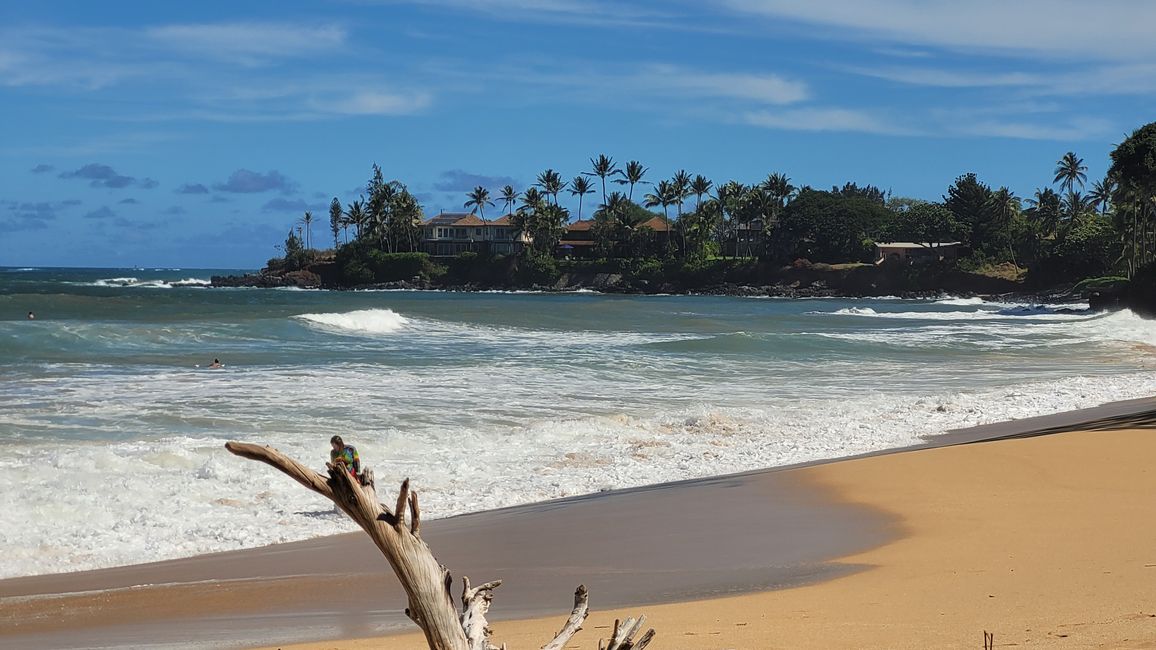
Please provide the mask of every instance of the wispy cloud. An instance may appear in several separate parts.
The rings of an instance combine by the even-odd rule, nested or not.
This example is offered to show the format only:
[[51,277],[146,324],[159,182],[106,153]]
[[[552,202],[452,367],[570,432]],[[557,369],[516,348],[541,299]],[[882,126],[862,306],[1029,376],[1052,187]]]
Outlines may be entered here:
[[311,26],[282,23],[219,23],[215,24],[182,24],[158,26],[144,29],[143,37],[158,49],[170,49],[200,56],[226,60],[244,65],[260,65],[272,59],[309,57],[342,47],[346,41],[346,30],[336,25]]
[[432,104],[432,95],[427,92],[417,92],[403,93],[380,91],[356,91],[344,96],[324,101],[316,98],[309,100],[306,105],[320,114],[359,115],[407,115],[421,112]]
[[[390,79],[385,65],[355,57],[366,53],[350,46],[345,28],[335,25],[312,25],[300,23],[234,23],[172,24],[138,28],[100,28],[0,27],[0,87],[40,86],[93,93],[139,89],[150,93],[149,112],[139,111],[89,115],[106,119],[185,120],[248,122],[325,119],[329,117],[406,115],[421,112],[433,103],[433,94],[419,82],[409,86]],[[394,77],[405,77],[405,68],[399,65]]]
[[517,181],[511,177],[498,175],[486,175],[467,172],[460,169],[445,170],[439,175],[439,179],[433,185],[434,189],[445,192],[467,192],[478,186],[489,188],[499,188],[505,185],[516,185]]
[[792,20],[826,30],[821,36],[838,40],[863,39],[896,45],[927,46],[994,54],[999,53],[1064,60],[1086,60],[1090,59],[1146,61],[1156,57],[1156,39],[1151,39],[1151,25],[1156,23],[1156,4],[1129,0],[1102,0],[1093,5],[1077,0],[973,0],[969,2],[946,0],[813,0],[806,2],[791,0],[723,0],[721,5],[744,16],[756,15],[778,20]]
[[55,166],[48,164],[38,164],[29,171],[35,174],[40,174],[50,172],[55,170]]
[[211,191],[205,185],[197,183],[192,184],[184,184],[174,191],[180,194],[207,194]]
[[702,29],[702,24],[687,20],[686,12],[680,10],[672,3],[649,8],[639,3],[617,3],[598,0],[375,0],[367,0],[374,4],[407,4],[452,11],[463,11],[484,15],[490,19],[505,22],[532,23],[555,23],[560,24],[617,27],[638,27],[689,30]]
[[641,92],[677,95],[688,99],[715,98],[741,100],[764,104],[780,105],[797,103],[809,98],[810,94],[807,84],[772,73],[762,73],[719,71],[704,71],[671,64],[654,64],[644,66],[637,72],[622,80],[628,86]]
[[920,133],[909,126],[891,123],[865,111],[833,107],[802,107],[775,111],[767,110],[746,112],[741,121],[751,125],[782,130],[829,132],[853,132],[884,135],[916,135]]
[[328,202],[318,202],[310,203],[301,198],[295,199],[275,198],[265,203],[261,208],[263,212],[297,213],[299,214],[308,211],[319,211],[328,208]]

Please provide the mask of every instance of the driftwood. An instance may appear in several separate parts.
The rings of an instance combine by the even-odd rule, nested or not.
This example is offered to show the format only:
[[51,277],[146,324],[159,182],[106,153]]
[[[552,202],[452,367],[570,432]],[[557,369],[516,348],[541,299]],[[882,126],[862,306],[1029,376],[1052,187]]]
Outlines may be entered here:
[[[408,479],[403,481],[393,511],[378,501],[372,474],[368,469],[362,477],[353,477],[342,461],[326,465],[329,473],[326,477],[271,447],[229,441],[225,449],[236,455],[268,464],[286,474],[307,488],[329,499],[368,534],[388,561],[409,598],[405,614],[422,629],[430,650],[500,650],[490,642],[491,631],[486,617],[495,590],[501,583],[499,579],[472,587],[469,578],[464,576],[460,612],[451,597],[452,579],[450,572],[437,561],[420,535],[421,514],[416,490],[412,490]],[[653,628],[634,641],[634,636],[642,629],[645,617],[616,622],[608,644],[599,643],[600,650],[643,650],[655,636]],[[588,595],[585,587],[581,585],[576,589],[572,613],[561,629],[542,650],[561,650],[578,631],[588,614]]]

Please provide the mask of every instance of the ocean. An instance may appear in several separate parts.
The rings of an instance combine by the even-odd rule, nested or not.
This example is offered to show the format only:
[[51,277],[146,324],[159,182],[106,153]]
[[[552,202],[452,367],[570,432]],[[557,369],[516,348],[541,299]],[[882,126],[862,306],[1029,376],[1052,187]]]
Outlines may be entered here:
[[[1085,306],[1000,303],[971,298],[846,300],[534,293],[348,292],[209,288],[209,275],[240,271],[184,269],[0,269],[0,558],[0,578],[92,569],[291,541],[356,529],[332,505],[265,465],[231,456],[222,445],[230,439],[271,445],[322,470],[332,434],[342,435],[374,470],[385,501],[404,476],[414,480],[427,518],[640,485],[837,457],[917,443],[924,434],[1156,395],[1156,325],[1127,312],[1089,313]],[[224,368],[206,368],[217,357]]]

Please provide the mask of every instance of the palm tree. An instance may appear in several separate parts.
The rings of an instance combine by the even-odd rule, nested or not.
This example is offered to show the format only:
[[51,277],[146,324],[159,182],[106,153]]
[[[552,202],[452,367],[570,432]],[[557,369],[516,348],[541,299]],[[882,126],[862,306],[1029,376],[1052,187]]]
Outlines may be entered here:
[[584,175],[593,176],[597,176],[602,180],[603,204],[606,205],[608,198],[606,192],[606,178],[613,175],[619,171],[612,158],[608,157],[601,153],[596,159],[592,157],[591,161],[593,172],[583,172]]
[[671,181],[662,180],[656,185],[653,193],[648,193],[644,198],[644,205],[648,208],[660,206],[664,209],[664,219],[669,229],[669,222],[668,207],[675,203],[675,195]]
[[519,196],[517,191],[511,185],[507,185],[502,188],[501,200],[503,200],[507,214],[512,214],[514,206],[518,200]]
[[639,161],[631,161],[626,164],[625,170],[618,170],[617,173],[623,177],[614,181],[618,185],[629,185],[628,200],[632,200],[632,194],[634,186],[640,183],[644,183],[643,178],[648,169],[642,165]]
[[1055,191],[1050,188],[1042,188],[1036,190],[1034,197],[1026,200],[1031,207],[1029,211],[1030,215],[1039,225],[1043,238],[1056,233],[1058,226],[1061,209],[1061,200]]
[[311,250],[311,225],[313,221],[313,214],[309,211],[305,211],[303,216],[299,222],[305,226],[305,244],[307,250]]
[[1057,163],[1053,183],[1061,182],[1061,189],[1070,192],[1074,189],[1074,185],[1078,183],[1081,189],[1084,187],[1087,176],[1086,175],[1087,168],[1082,159],[1077,157],[1075,153],[1068,151]]
[[565,186],[559,173],[552,169],[548,169],[539,174],[537,179],[536,186],[541,188],[543,193],[552,197],[554,205],[557,205],[557,195],[563,190]]
[[1111,204],[1111,198],[1116,189],[1115,181],[1109,177],[1103,179],[1094,183],[1093,187],[1088,196],[1091,201],[1093,206],[1098,206],[1102,214],[1106,214]]
[[677,214],[681,219],[683,202],[688,198],[690,191],[691,178],[688,172],[684,170],[679,170],[671,180],[671,187],[674,194],[675,203],[678,209]]
[[528,210],[538,210],[546,203],[541,192],[536,187],[531,187],[524,192],[522,196],[522,208]]
[[696,196],[696,213],[701,207],[702,197],[710,192],[713,185],[712,181],[701,175],[696,175],[689,185],[690,192]]
[[579,200],[578,220],[582,219],[582,208],[583,196],[594,192],[588,177],[584,175],[577,175],[571,182],[569,192],[573,196],[578,196]]
[[485,222],[484,213],[484,208],[486,204],[492,206],[496,205],[489,199],[489,191],[485,188],[481,186],[476,186],[472,191],[467,194],[469,200],[463,204],[463,207],[471,209],[471,213],[476,209],[479,213],[482,220]]
[[355,226],[356,232],[355,239],[360,238],[362,234],[362,230],[367,218],[362,201],[357,200],[347,205],[346,214],[347,219],[346,226],[351,225]]

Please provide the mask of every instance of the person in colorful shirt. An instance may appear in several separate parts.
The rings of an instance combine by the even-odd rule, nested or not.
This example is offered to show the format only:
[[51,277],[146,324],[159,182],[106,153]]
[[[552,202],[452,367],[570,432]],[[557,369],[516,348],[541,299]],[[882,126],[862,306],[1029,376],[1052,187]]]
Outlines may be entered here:
[[330,455],[332,463],[336,464],[338,460],[343,461],[351,476],[357,479],[361,471],[359,455],[357,450],[354,446],[345,444],[341,436],[336,435],[331,438],[331,450]]

